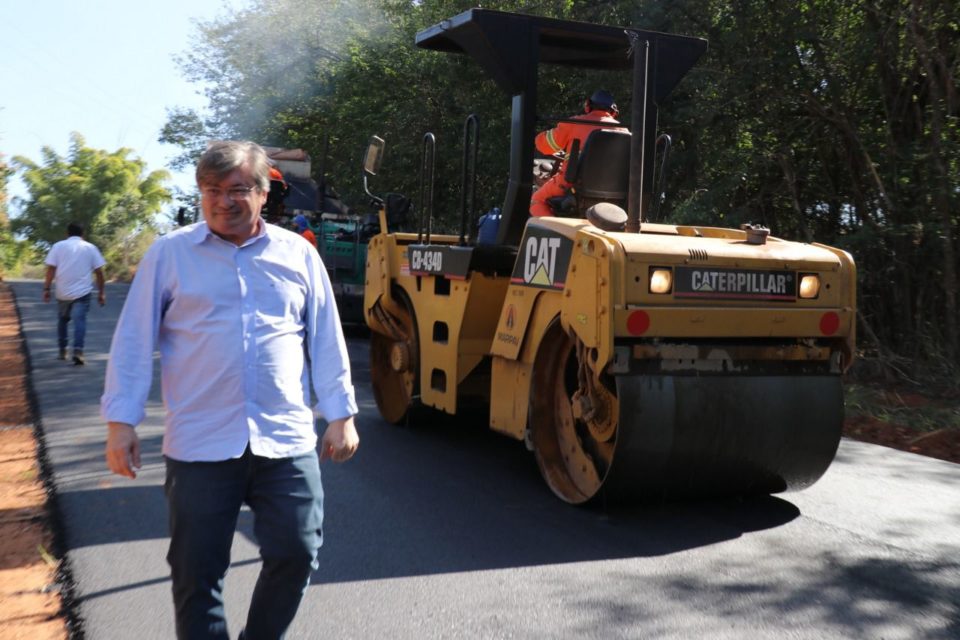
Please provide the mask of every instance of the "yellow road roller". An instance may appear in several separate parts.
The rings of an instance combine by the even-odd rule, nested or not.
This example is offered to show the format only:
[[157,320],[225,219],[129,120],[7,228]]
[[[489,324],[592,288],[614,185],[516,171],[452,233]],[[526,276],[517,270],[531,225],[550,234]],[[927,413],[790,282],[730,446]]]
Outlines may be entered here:
[[[560,499],[577,505],[599,498],[630,501],[772,493],[809,486],[825,472],[836,453],[843,419],[842,374],[853,362],[855,334],[855,266],[850,254],[828,246],[787,241],[756,225],[733,229],[646,223],[654,189],[658,107],[706,50],[707,42],[697,38],[473,8],[418,33],[415,44],[426,49],[471,56],[512,101],[509,182],[495,239],[481,243],[465,222],[460,234],[432,234],[431,197],[421,197],[419,229],[409,233],[395,229],[387,206],[380,213],[381,232],[369,242],[363,312],[370,329],[371,378],[378,408],[387,422],[401,422],[419,405],[454,414],[478,406],[488,407],[490,429],[524,442],[532,450],[547,485]],[[572,202],[563,216],[530,218],[538,67],[544,63],[630,72],[633,83],[629,128],[595,130],[568,156],[566,171]],[[365,177],[376,175],[383,153],[383,141],[373,138],[364,158]],[[464,139],[466,168],[476,120],[467,118]],[[435,142],[430,134],[424,137],[424,167]]]

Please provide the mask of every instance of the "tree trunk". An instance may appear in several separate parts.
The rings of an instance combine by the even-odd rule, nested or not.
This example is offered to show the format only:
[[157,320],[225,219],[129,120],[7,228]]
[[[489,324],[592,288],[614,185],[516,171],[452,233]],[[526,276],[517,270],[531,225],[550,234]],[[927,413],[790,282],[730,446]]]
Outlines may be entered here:
[[925,37],[926,29],[920,23],[921,4],[915,0],[911,4],[909,32],[917,51],[918,58],[926,73],[930,102],[930,126],[929,145],[931,162],[936,182],[932,186],[934,193],[933,202],[942,226],[941,240],[943,255],[942,271],[943,275],[945,336],[945,355],[953,362],[958,357],[957,314],[957,282],[953,216],[950,209],[950,181],[946,163],[943,156],[942,140],[949,95],[949,80],[944,81],[940,71],[949,69],[944,60],[937,60],[940,64],[933,64],[937,52],[932,52]]

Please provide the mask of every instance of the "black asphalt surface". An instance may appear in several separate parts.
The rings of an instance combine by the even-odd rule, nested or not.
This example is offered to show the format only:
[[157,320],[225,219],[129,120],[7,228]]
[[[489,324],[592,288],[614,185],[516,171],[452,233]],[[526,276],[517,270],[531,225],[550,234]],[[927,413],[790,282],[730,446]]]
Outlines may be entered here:
[[[568,507],[552,496],[523,445],[484,429],[485,416],[429,417],[403,428],[381,422],[370,392],[366,336],[350,331],[349,344],[360,406],[361,446],[355,459],[343,465],[325,464],[326,526],[321,561],[289,637],[293,639],[334,638],[592,638],[947,639],[960,639],[960,466],[845,439],[826,476],[806,491],[758,499],[609,509]],[[56,360],[55,305],[41,303],[41,282],[13,282],[31,357],[32,372],[85,634],[90,639],[144,640],[174,638],[166,550],[166,511],[163,497],[162,418],[157,374],[146,421],[139,427],[144,465],[136,481],[110,475],[103,460],[104,426],[98,412],[110,337],[127,289],[124,285],[108,285],[108,305],[90,309],[86,368]],[[259,567],[249,512],[242,514],[225,588],[232,634],[238,633]]]

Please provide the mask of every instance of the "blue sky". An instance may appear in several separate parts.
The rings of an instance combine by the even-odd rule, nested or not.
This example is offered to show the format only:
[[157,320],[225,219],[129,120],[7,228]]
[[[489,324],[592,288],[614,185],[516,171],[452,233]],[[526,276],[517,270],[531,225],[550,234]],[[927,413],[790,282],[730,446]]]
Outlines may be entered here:
[[[148,170],[163,169],[177,149],[156,142],[168,108],[176,106],[204,108],[207,101],[199,94],[203,87],[186,82],[172,57],[187,50],[196,19],[207,20],[249,5],[248,0],[0,0],[0,41],[3,51],[0,61],[0,151],[7,160],[18,154],[40,162],[40,148],[48,145],[64,156],[68,150],[70,133],[75,130],[84,136],[88,146],[112,151],[125,146],[147,163]],[[175,176],[172,184],[188,188],[192,183],[188,171]],[[8,183],[11,196],[25,195],[17,178]]]

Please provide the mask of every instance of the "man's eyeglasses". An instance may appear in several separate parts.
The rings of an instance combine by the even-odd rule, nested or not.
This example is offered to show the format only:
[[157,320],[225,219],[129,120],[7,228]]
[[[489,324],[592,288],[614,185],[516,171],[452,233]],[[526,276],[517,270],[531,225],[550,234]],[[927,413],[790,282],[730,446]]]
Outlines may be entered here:
[[247,198],[257,187],[233,187],[226,190],[216,187],[203,187],[200,190],[203,197],[213,200],[219,200],[225,193],[231,201],[241,200]]

